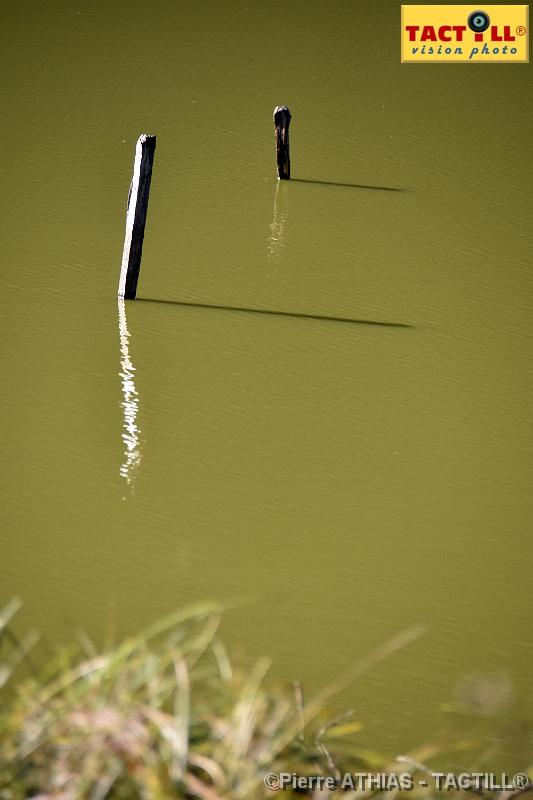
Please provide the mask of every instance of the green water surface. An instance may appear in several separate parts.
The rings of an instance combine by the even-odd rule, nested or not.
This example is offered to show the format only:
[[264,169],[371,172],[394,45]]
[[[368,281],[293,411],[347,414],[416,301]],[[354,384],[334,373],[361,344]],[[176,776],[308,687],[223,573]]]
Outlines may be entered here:
[[[19,595],[26,603],[20,622],[40,629],[48,642],[64,641],[77,626],[100,638],[110,623],[120,635],[192,600],[247,600],[225,620],[225,638],[236,647],[274,657],[276,675],[302,681],[309,693],[331,681],[382,642],[414,623],[428,625],[427,634],[368,673],[338,699],[364,723],[360,745],[397,753],[431,738],[449,725],[443,709],[465,675],[496,673],[514,684],[506,754],[493,767],[520,766],[531,755],[532,567],[531,311],[533,232],[533,86],[531,65],[400,65],[400,3],[338,0],[327,2],[136,0],[3,1],[0,6],[3,151],[1,264],[2,424],[0,600]],[[127,195],[136,139],[144,131],[158,136],[138,300],[116,307]],[[292,182],[277,184],[271,110],[283,102],[291,109]],[[175,305],[174,301],[295,312],[282,316]],[[354,323],[308,319],[296,314],[350,318]]]

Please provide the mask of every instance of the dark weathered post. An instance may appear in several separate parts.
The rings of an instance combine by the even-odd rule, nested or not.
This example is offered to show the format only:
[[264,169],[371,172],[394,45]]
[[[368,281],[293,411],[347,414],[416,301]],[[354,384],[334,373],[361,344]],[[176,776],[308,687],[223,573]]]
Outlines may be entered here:
[[290,179],[289,131],[289,127],[291,116],[289,109],[285,106],[277,106],[274,110],[273,116],[275,129],[276,147],[277,165],[278,179],[282,179],[286,180]]
[[141,263],[144,234],[148,204],[152,170],[156,144],[156,135],[142,134],[137,141],[133,175],[128,200],[126,228],[119,285],[118,296],[128,299],[135,299]]

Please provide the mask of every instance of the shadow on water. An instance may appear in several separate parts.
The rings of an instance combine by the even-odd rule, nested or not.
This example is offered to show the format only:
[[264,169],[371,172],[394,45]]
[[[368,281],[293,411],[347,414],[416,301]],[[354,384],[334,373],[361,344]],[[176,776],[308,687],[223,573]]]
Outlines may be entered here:
[[138,297],[135,302],[157,303],[183,307],[228,311],[242,313],[257,314],[332,322],[337,322],[358,325],[376,326],[394,328],[412,329],[415,326],[405,323],[351,318],[336,316],[324,315],[257,308],[240,307],[185,301],[178,301],[167,299],[162,299]]
[[374,190],[396,192],[402,192],[406,190],[395,187],[391,187],[368,185],[354,184],[339,182],[333,182],[320,180],[316,180],[296,178],[291,178],[289,182],[294,182],[312,184],[331,186],[349,188],[369,190]]

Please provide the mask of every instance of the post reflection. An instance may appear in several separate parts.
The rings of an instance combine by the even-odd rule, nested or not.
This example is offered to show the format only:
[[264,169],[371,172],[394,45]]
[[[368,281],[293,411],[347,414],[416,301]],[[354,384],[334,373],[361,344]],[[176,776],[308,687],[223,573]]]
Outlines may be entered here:
[[268,238],[267,253],[269,259],[274,259],[280,256],[282,251],[285,246],[286,232],[286,226],[288,214],[287,203],[287,187],[284,182],[277,180],[274,197],[273,218],[270,228],[270,234]]
[[123,412],[123,425],[122,438],[124,446],[124,455],[120,470],[120,474],[131,488],[133,488],[137,472],[142,459],[140,437],[141,432],[137,424],[137,419],[139,404],[139,398],[134,379],[135,368],[132,362],[129,351],[129,340],[130,336],[127,326],[127,321],[124,298],[118,298],[118,307],[119,330],[121,359],[121,370],[119,374],[121,379],[123,398],[121,405]]

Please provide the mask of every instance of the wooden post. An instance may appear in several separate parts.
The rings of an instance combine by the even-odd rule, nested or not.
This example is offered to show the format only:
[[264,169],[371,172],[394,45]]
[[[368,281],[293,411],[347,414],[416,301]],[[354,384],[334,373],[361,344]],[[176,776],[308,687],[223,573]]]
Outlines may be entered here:
[[142,134],[137,141],[133,175],[128,198],[126,228],[119,285],[118,296],[128,299],[135,299],[141,263],[144,234],[148,204],[152,170],[156,144],[156,135]]
[[291,116],[289,109],[285,106],[277,106],[274,110],[273,116],[275,129],[276,147],[277,165],[278,179],[290,180],[290,175],[289,135],[289,127]]

